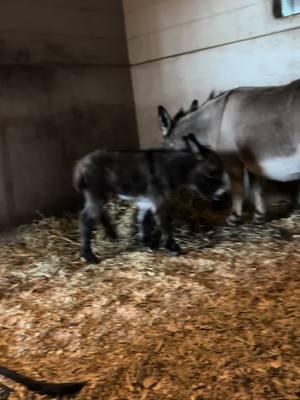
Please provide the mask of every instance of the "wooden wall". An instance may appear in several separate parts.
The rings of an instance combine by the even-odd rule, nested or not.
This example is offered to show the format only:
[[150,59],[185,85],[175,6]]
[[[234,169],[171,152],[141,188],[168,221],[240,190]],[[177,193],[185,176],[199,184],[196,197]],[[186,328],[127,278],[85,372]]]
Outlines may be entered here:
[[33,216],[37,210],[68,209],[75,194],[72,188],[71,175],[74,161],[86,152],[101,146],[130,148],[138,146],[133,100],[122,5],[120,0],[3,0],[0,4],[0,226],[15,224]]
[[157,120],[157,104],[165,104],[171,112],[176,112],[181,105],[187,107],[194,98],[204,100],[212,89],[219,91],[242,85],[258,85],[281,84],[300,77],[300,15],[276,20],[272,12],[272,0],[123,0],[130,61],[137,115],[138,126],[141,146],[146,147],[160,145],[160,137]]

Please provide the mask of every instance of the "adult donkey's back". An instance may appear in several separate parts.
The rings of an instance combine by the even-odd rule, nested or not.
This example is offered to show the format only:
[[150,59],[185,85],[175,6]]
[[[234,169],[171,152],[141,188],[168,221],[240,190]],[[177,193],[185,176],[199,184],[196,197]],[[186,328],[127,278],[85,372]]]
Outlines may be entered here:
[[188,112],[180,111],[172,120],[164,107],[159,106],[159,117],[162,134],[167,145],[177,148],[182,147],[181,137],[190,131],[194,132],[199,142],[204,145],[209,145],[221,155],[226,171],[230,175],[232,195],[232,212],[227,221],[232,224],[241,221],[244,192],[243,178],[245,169],[251,173],[255,210],[254,219],[256,223],[264,220],[265,212],[265,207],[262,194],[261,178],[267,178],[278,181],[285,182],[300,179],[300,79],[286,85],[266,87],[242,87],[231,90],[209,99],[199,107],[196,99]]

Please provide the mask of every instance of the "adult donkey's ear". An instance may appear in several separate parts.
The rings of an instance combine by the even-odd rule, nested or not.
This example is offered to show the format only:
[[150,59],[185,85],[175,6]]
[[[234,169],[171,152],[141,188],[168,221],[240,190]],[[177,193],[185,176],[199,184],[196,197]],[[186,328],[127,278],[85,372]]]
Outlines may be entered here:
[[207,101],[212,100],[216,95],[215,90],[212,90],[209,95]]
[[160,129],[163,137],[167,137],[169,135],[171,126],[171,119],[169,114],[167,110],[161,105],[159,105],[158,108],[158,114],[160,126]]
[[198,100],[197,99],[193,100],[193,101],[190,108],[190,112],[193,112],[197,110],[199,106]]

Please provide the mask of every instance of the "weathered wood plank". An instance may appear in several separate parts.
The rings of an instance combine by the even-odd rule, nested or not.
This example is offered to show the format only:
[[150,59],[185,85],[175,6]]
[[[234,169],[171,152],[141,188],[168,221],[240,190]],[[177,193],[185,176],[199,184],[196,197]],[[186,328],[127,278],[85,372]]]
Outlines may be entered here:
[[213,17],[222,14],[230,13],[235,10],[246,8],[255,5],[255,0],[234,0],[226,1],[212,0],[208,1],[198,0],[171,0],[165,0],[151,6],[149,5],[142,8],[140,7],[135,11],[126,14],[127,37],[130,39],[142,36],[174,27],[195,21]]
[[[74,194],[71,175],[75,160],[87,152],[99,147],[132,148],[138,145],[135,126],[134,109],[129,71],[128,67],[120,68],[79,67],[11,66],[0,66],[0,217],[0,226],[9,222],[9,217],[18,222],[33,215],[36,210],[49,210]],[[2,139],[5,132],[5,142]]]
[[[120,14],[122,11],[122,0],[108,0],[110,1],[102,0],[41,0],[26,0],[26,5],[29,7],[59,8],[72,8],[84,10],[90,10],[108,13],[116,13]],[[20,0],[1,0],[1,6],[5,4],[11,4],[17,7],[22,3]]]
[[[300,16],[296,16],[286,19],[278,20],[273,17],[271,3],[263,0],[250,1],[242,0],[242,7],[236,8],[236,0],[228,0],[216,3],[216,0],[209,1],[203,1],[201,6],[191,7],[188,12],[183,13],[182,2],[178,3],[178,0],[174,0],[168,3],[174,5],[168,18],[167,11],[158,13],[159,7],[166,7],[167,1],[151,8],[152,16],[138,19],[135,15],[135,28],[130,16],[126,15],[127,32],[129,39],[129,47],[130,63],[136,64],[171,56],[227,44],[270,34],[293,28],[297,28],[300,23]],[[221,6],[227,5],[228,12],[215,12],[221,10]],[[193,13],[194,17],[188,22],[183,21],[192,18]],[[176,8],[176,3],[181,5]],[[215,5],[215,9],[211,6]]]
[[91,65],[115,65],[119,64],[123,65],[128,64],[128,58],[125,39],[119,38],[88,38],[84,37],[78,38],[63,36],[57,36],[45,34],[27,33],[0,33],[0,64],[49,64],[53,63]]
[[116,14],[111,17],[105,13],[91,12],[74,8],[62,8],[58,9],[54,7],[44,7],[41,2],[40,5],[29,5],[22,2],[16,7],[14,3],[1,3],[0,22],[0,33],[31,33],[73,36],[73,38],[84,37],[119,38],[124,36],[124,27],[122,14]]

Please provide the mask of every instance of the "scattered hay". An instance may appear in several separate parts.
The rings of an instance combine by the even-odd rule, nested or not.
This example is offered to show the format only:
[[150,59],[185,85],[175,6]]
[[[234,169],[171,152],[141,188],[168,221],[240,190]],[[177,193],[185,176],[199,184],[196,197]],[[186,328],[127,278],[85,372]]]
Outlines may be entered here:
[[[89,381],[76,399],[135,400],[158,400],[267,399],[283,399],[294,400],[300,397],[299,262],[300,213],[296,213],[288,218],[278,219],[260,227],[247,224],[237,228],[224,227],[224,212],[210,212],[205,205],[194,199],[178,203],[175,198],[177,236],[180,243],[188,252],[184,257],[171,257],[162,251],[154,252],[137,249],[132,232],[132,219],[135,208],[122,205],[111,205],[109,210],[123,222],[118,226],[121,237],[120,243],[113,244],[105,238],[101,230],[97,233],[95,250],[106,259],[98,266],[88,266],[79,260],[79,249],[77,219],[67,217],[62,219],[48,218],[20,228],[13,241],[0,247],[1,274],[0,283],[0,322],[1,364],[36,378],[59,382],[68,381]],[[6,384],[16,389],[8,399],[47,399],[1,379]]]

